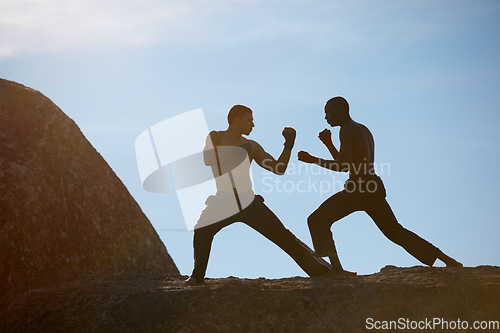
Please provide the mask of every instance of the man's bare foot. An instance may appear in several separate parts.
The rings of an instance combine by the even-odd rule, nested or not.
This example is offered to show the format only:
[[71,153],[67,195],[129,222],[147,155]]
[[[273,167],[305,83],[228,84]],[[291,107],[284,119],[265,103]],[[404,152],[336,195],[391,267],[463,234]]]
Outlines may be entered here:
[[195,278],[191,276],[192,277],[190,277],[184,281],[188,285],[201,285],[205,283],[205,281],[203,280],[199,281]]
[[463,264],[459,262],[452,258],[450,258],[444,262],[446,265],[446,267],[463,267]]
[[344,270],[333,269],[328,272],[317,277],[316,278],[316,279],[321,280],[341,280],[346,279],[357,276],[357,273]]
[[439,259],[445,263],[447,267],[463,267],[463,264],[450,257],[445,254],[441,252],[442,253],[438,256],[438,260]]

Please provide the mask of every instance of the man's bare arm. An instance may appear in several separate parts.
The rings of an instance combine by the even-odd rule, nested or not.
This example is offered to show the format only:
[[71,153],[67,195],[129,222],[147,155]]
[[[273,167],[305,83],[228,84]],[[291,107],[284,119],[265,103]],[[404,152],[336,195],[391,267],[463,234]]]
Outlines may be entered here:
[[303,162],[313,164],[338,172],[349,172],[349,163],[342,163],[338,160],[325,160],[312,155],[304,151],[300,151],[298,154],[298,159]]
[[278,175],[283,175],[287,168],[289,161],[296,134],[294,129],[286,127],[283,131],[283,135],[286,141],[282,152],[277,161],[268,153],[256,142],[253,143],[254,147],[254,151],[253,158],[259,166]]
[[331,138],[331,134],[330,130],[326,129],[325,129],[319,133],[318,137],[323,143],[326,146],[334,160],[337,160],[339,157],[339,153],[337,149],[335,147],[333,143]]
[[259,147],[255,150],[254,158],[257,164],[263,168],[274,173],[278,175],[282,175],[285,173],[290,157],[291,153],[291,149],[284,149],[276,161],[269,153],[265,152],[263,148],[257,144],[255,145]]
[[352,133],[348,130],[341,129],[340,135],[341,143],[341,148],[338,154],[338,159],[332,160],[326,160],[313,156],[303,150],[298,153],[298,159],[303,162],[315,164],[333,171],[340,172],[349,172],[352,161]]

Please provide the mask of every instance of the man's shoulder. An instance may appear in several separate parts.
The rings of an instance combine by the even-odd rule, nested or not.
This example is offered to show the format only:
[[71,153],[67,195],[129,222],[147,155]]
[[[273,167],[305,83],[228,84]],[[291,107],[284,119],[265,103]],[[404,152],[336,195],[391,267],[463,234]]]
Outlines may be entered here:
[[261,145],[257,142],[253,140],[244,138],[244,144],[248,144],[252,146],[254,148],[258,148],[260,147],[261,149]]
[[361,132],[365,135],[370,136],[372,136],[372,134],[370,130],[369,131],[368,127],[362,124],[358,123],[358,128],[359,126],[360,132]]
[[368,130],[368,127],[366,125],[359,123],[356,124],[360,127],[360,128],[364,130]]
[[214,143],[219,141],[219,138],[223,137],[224,133],[223,131],[218,131],[214,130],[210,132],[209,131],[208,138],[209,136]]
[[341,127],[340,132],[347,133],[353,133],[361,131],[365,131],[369,129],[364,125],[360,123],[353,121],[350,122]]
[[242,137],[244,143],[256,144],[257,142],[253,140]]
[[364,125],[363,124],[352,121],[342,126],[339,132],[339,136],[342,142],[342,139],[346,140],[350,140],[354,139],[358,137],[367,135],[369,133],[371,136],[371,133],[368,128]]
[[247,150],[249,154],[252,159],[254,158],[255,154],[259,154],[263,152],[264,152],[264,150],[262,146],[257,142],[253,140],[247,139],[245,139],[244,142],[243,147]]
[[212,136],[216,136],[221,135],[219,134],[223,131],[219,131],[213,130],[211,131],[210,131],[208,135]]

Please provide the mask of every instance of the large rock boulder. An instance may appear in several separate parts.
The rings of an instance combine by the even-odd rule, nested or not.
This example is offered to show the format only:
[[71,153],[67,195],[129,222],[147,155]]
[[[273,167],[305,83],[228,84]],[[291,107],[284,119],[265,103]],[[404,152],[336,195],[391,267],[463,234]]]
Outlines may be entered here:
[[13,82],[0,79],[0,294],[22,280],[49,276],[73,270],[110,272],[114,271],[152,273],[178,274],[178,270],[154,229],[126,188],[105,161],[86,139],[74,122],[68,117],[49,99],[39,92]]

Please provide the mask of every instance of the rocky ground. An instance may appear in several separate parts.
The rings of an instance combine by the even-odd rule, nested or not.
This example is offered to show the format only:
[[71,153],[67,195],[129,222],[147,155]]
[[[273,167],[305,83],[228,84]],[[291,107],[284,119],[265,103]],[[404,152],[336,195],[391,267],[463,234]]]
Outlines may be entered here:
[[[221,279],[208,279],[204,286],[186,286],[183,281],[185,277],[174,275],[144,275],[128,273],[71,273],[57,279],[32,279],[20,284],[0,299],[0,332],[239,332],[367,332],[367,319],[371,318],[383,325],[384,321],[410,320],[414,322],[439,318],[448,321],[468,321],[470,326],[475,321],[500,321],[500,267],[484,266],[473,268],[430,268],[424,267],[398,268],[388,265],[379,273],[342,280],[315,280],[299,277],[272,280],[266,279],[240,279],[232,277]],[[433,330],[414,330],[423,332],[454,331],[460,330],[443,330],[439,326]]]

